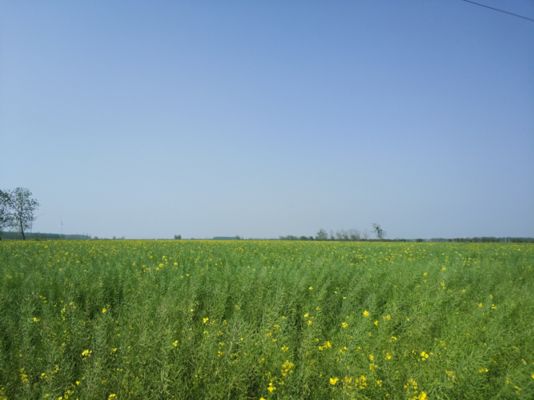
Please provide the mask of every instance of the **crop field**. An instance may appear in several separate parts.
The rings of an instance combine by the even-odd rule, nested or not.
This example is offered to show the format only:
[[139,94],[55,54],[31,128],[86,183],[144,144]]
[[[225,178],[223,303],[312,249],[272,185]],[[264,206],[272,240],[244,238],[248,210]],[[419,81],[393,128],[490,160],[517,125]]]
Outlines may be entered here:
[[361,243],[259,241],[4,241],[0,243],[0,399],[421,399],[534,399],[534,246],[525,244]]

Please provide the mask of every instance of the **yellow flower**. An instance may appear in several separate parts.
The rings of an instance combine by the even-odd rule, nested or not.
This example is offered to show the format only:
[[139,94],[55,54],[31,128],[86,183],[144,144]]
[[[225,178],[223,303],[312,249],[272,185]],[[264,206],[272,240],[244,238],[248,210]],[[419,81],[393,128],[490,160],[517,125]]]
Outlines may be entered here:
[[482,374],[490,372],[489,371],[489,369],[485,367],[480,367],[482,368],[479,368],[478,372]]
[[428,398],[427,394],[425,393],[427,392],[422,391],[419,395],[417,399],[420,400],[427,400]]
[[20,379],[23,384],[28,384],[29,382],[29,378],[24,368],[22,368],[19,370],[20,374]]
[[106,314],[108,312],[108,308],[104,307],[101,309],[101,313],[104,314]]
[[269,383],[269,384],[267,388],[267,391],[272,394],[276,389],[276,388],[272,381],[270,382]]
[[323,350],[332,348],[332,344],[329,340],[325,341],[323,345],[318,346],[319,351],[323,351]]
[[109,393],[108,400],[115,400],[117,399],[117,395],[115,393],[111,393],[110,395]]
[[532,373],[531,374],[531,379],[533,379],[534,381],[534,372]]
[[378,319],[377,321],[376,319],[373,323],[375,327],[378,327],[379,323]]
[[385,359],[388,361],[392,360],[393,357],[391,353],[387,352],[385,355]]
[[172,346],[173,348],[177,348],[179,343],[178,340],[175,340],[172,342]]
[[424,351],[423,351],[420,353],[421,361],[425,361],[429,358],[429,354]]
[[87,358],[91,356],[92,352],[92,350],[88,349],[86,349],[81,352],[81,356],[84,358]]
[[479,303],[478,306],[478,308],[483,308],[484,306],[484,304],[483,303]]
[[418,386],[418,385],[415,379],[411,378],[409,378],[407,382],[404,385],[404,389],[407,390],[417,390]]
[[383,320],[386,321],[390,321],[392,318],[393,317],[389,314],[387,314],[383,316]]
[[330,377],[329,380],[330,385],[336,385],[338,382],[339,378],[335,377]]
[[284,378],[285,377],[294,369],[295,365],[291,361],[287,360],[282,364],[281,370],[281,374]]
[[202,318],[202,322],[203,324],[207,324],[209,321],[209,317],[205,316],[207,317],[204,317]]
[[361,375],[357,380],[357,385],[359,389],[365,389],[368,385],[367,381],[367,377],[365,375]]
[[341,323],[341,327],[342,329],[346,329],[350,326],[349,325],[348,323],[344,321],[344,322]]
[[368,310],[364,310],[362,313],[362,316],[365,318],[369,318],[370,314]]
[[39,322],[40,320],[40,318],[35,316],[32,317],[32,322],[35,323]]

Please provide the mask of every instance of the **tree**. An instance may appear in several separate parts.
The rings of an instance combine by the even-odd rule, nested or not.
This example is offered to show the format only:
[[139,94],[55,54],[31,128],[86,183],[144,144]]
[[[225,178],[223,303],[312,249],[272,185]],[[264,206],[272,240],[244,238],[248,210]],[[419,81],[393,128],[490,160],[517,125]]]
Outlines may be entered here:
[[354,229],[351,229],[349,232],[349,240],[354,241],[359,241],[361,236],[359,231]]
[[316,240],[321,240],[319,241],[328,240],[328,234],[324,229],[320,229],[316,235]]
[[373,229],[378,239],[381,240],[385,237],[385,232],[381,226],[379,224],[375,223],[373,225]]
[[11,221],[12,219],[10,203],[11,198],[9,192],[0,190],[0,241],[1,239],[1,235],[3,228],[11,225]]
[[35,218],[34,212],[36,211],[39,205],[38,201],[32,197],[31,191],[25,188],[18,187],[10,193],[9,198],[10,198],[9,202],[12,212],[12,217],[10,225],[21,233],[23,239],[26,240],[25,231],[26,229],[30,229]]
[[346,236],[344,231],[342,230],[340,230],[335,233],[335,240],[342,241],[346,240]]

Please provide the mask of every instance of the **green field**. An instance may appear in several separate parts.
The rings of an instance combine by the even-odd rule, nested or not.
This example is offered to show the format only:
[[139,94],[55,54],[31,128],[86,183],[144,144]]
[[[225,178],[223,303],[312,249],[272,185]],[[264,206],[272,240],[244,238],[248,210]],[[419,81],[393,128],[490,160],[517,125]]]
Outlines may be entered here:
[[255,241],[219,242],[215,241],[32,241],[0,243],[0,399],[406,399],[534,399],[534,245],[523,244],[358,243]]

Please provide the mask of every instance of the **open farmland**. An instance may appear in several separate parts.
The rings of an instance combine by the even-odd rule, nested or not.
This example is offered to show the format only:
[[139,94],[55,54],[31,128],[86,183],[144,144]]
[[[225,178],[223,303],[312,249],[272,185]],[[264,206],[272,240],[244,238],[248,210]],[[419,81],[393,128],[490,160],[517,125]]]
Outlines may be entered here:
[[45,242],[0,242],[0,399],[448,399],[534,399],[534,246],[522,244],[360,243],[254,241],[53,241]]

